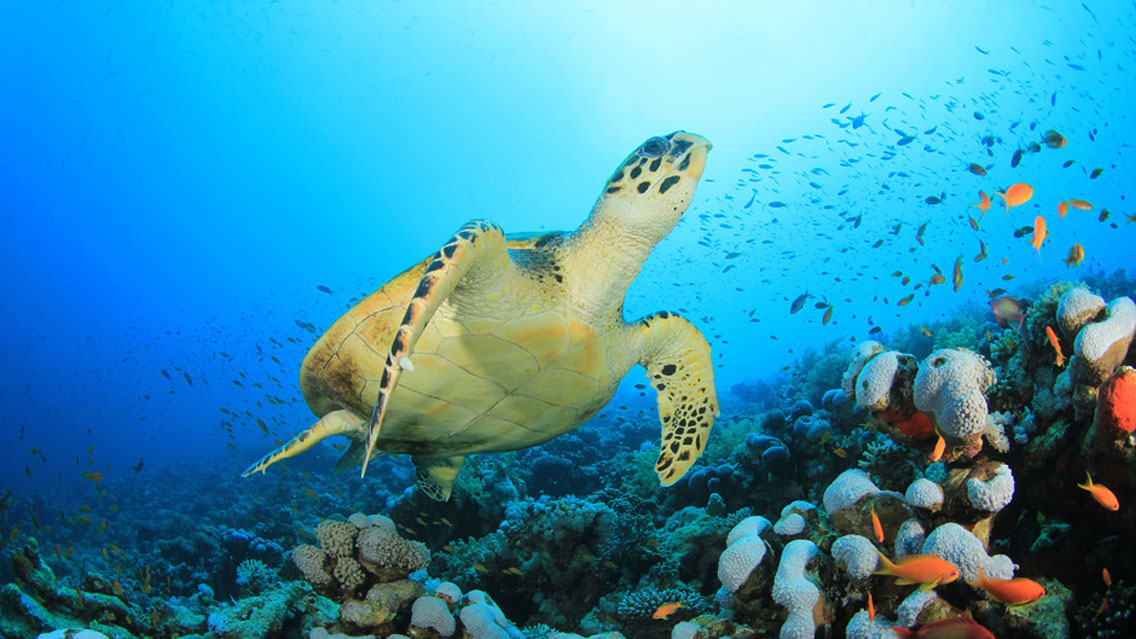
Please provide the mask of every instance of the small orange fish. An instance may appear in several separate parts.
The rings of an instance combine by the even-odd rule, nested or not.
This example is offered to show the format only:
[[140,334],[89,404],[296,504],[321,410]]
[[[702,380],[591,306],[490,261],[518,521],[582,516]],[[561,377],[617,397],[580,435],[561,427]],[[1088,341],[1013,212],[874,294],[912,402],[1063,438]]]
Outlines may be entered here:
[[1062,260],[1067,264],[1067,268],[1078,266],[1083,260],[1085,255],[1084,248],[1079,243],[1075,243],[1070,249],[1068,257]]
[[1109,489],[1103,485],[1093,483],[1091,475],[1086,469],[1087,484],[1077,484],[1078,487],[1087,490],[1099,504],[1109,510],[1116,511],[1119,509],[1119,503],[1114,493]]
[[304,488],[303,491],[306,495],[313,499],[319,500],[319,496],[310,488]]
[[1095,614],[1093,618],[1097,617],[1104,613],[1108,606],[1109,601],[1107,597],[1104,597]]
[[121,585],[117,579],[112,581],[113,589],[120,599],[125,599],[125,594],[123,589]]
[[488,574],[489,570],[481,563],[475,563],[473,566],[475,570],[484,574]]
[[870,512],[873,529],[876,538],[879,543],[884,543],[884,532],[879,518],[874,509],[874,504],[872,504],[870,508]]
[[833,314],[833,306],[829,305],[823,315],[822,320],[822,325],[827,325],[831,321]]
[[1040,251],[1041,245],[1048,236],[1045,219],[1041,216],[1036,216],[1034,223],[1034,232],[1031,241],[1031,245],[1038,251],[1039,264],[1041,260]]
[[1003,192],[996,193],[1001,196],[1005,202],[1006,206],[1006,214],[1008,214],[1011,207],[1018,206],[1030,200],[1033,194],[1033,189],[1030,185],[1023,183],[1017,183],[1012,185]]
[[940,585],[955,581],[960,575],[958,568],[949,562],[933,554],[920,554],[910,555],[900,558],[897,562],[893,562],[880,552],[876,550],[880,558],[879,564],[872,574],[896,576],[898,585],[920,584],[920,590],[928,590]]
[[1068,200],[1068,205],[1074,208],[1081,210],[1091,210],[1093,207],[1093,205],[1085,200],[1079,199]]
[[673,602],[660,605],[652,615],[652,619],[665,619],[679,610],[686,607],[686,604],[679,602]]
[[897,306],[901,307],[906,305],[912,301],[914,297],[914,293],[910,295],[905,297],[901,299],[897,302]]
[[104,479],[104,476],[100,473],[95,471],[91,471],[84,475],[84,479],[98,482]]
[[1063,201],[1058,204],[1057,210],[1059,218],[1063,219],[1066,214],[1067,214],[1068,210],[1069,202]]
[[1110,574],[1107,567],[1102,567],[1102,577],[1106,586],[1107,587],[1111,587],[1112,582]]
[[970,205],[980,208],[980,218],[987,212],[991,205],[991,201],[989,197],[984,192],[980,190],[980,203],[973,203]]
[[840,458],[843,459],[847,458],[848,454],[847,450],[843,448],[835,448],[832,452]]
[[988,578],[979,564],[979,576],[977,580],[966,582],[971,586],[985,590],[990,597],[996,601],[1010,605],[1020,605],[1033,602],[1043,597],[1046,593],[1045,589],[1037,582],[1027,578],[1000,579],[996,578]]
[[932,462],[938,462],[942,457],[946,449],[946,441],[940,434],[932,452],[931,452],[928,459]]
[[871,592],[869,592],[868,595],[867,609],[869,614],[869,619],[874,622],[875,619],[875,611],[874,604]]
[[968,216],[968,220],[969,224],[974,231],[979,231],[979,225],[978,221],[973,218],[972,216]]
[[1062,353],[1058,339],[1051,326],[1046,326],[1046,334],[1049,342],[1056,352],[1056,366],[1061,367],[1065,364],[1065,359]]

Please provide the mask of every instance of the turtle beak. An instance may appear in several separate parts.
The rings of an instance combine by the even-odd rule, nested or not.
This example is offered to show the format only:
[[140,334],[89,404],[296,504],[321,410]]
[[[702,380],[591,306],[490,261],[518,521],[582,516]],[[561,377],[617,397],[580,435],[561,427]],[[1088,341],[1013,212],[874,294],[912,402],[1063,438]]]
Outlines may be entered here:
[[680,131],[673,134],[672,143],[676,146],[687,146],[688,157],[677,160],[682,173],[696,181],[700,179],[705,167],[708,151],[712,148],[712,144],[707,139],[695,134]]

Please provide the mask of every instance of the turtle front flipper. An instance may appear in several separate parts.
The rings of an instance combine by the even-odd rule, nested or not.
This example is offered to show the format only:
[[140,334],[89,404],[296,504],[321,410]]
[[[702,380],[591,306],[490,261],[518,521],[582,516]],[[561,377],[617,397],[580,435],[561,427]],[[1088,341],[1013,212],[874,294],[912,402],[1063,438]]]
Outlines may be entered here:
[[650,384],[657,390],[657,405],[662,428],[661,448],[656,467],[662,486],[670,486],[682,477],[702,453],[719,410],[714,384],[713,365],[710,346],[700,332],[686,319],[665,310],[645,317],[633,326],[642,340],[639,361],[646,368]]
[[266,455],[242,472],[242,478],[257,472],[265,472],[267,467],[278,461],[291,457],[306,451],[327,437],[341,435],[360,441],[365,437],[365,421],[347,408],[327,413],[311,427],[297,435],[288,442]]
[[363,459],[361,476],[365,476],[366,468],[375,447],[391,394],[397,385],[402,369],[411,366],[410,357],[422,332],[439,307],[460,286],[474,288],[480,286],[493,287],[500,281],[511,265],[505,236],[501,229],[491,222],[475,220],[464,225],[438,252],[428,264],[417,289],[410,301],[395,336],[380,379],[378,394],[371,417]]
[[452,486],[464,462],[464,455],[440,458],[429,458],[417,456],[412,457],[416,472],[416,482],[420,489],[431,498],[437,501],[448,501],[452,492]]

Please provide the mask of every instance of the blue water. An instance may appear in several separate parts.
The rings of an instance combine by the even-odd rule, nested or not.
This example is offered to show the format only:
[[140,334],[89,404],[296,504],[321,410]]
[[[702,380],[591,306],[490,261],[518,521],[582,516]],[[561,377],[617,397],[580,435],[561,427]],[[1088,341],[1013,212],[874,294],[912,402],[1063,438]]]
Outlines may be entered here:
[[[3,122],[0,343],[0,485],[28,489],[77,484],[76,459],[94,445],[95,469],[122,475],[142,457],[149,469],[178,461],[238,469],[312,421],[295,382],[300,360],[315,337],[296,321],[324,330],[359,296],[435,249],[467,219],[489,217],[509,231],[573,228],[585,218],[612,169],[644,139],[678,129],[700,133],[715,143],[694,203],[676,230],[653,253],[626,301],[628,319],[662,308],[682,311],[706,333],[716,352],[719,389],[776,375],[807,349],[866,338],[870,329],[930,324],[968,305],[985,305],[988,290],[1068,277],[1063,259],[1075,241],[1086,249],[1079,272],[1130,267],[1136,208],[1125,196],[1132,181],[1134,4],[1117,2],[595,3],[316,3],[64,2],[7,4],[0,11],[0,118]],[[1018,181],[1034,185],[1034,198],[1005,217],[998,197],[976,233],[967,223],[980,189],[990,194]],[[1011,156],[1051,128],[1068,138],[1066,148],[1029,153],[1012,169]],[[1051,234],[1038,254],[1011,233],[1046,214]],[[1095,207],[1057,219],[1056,203],[1074,197]],[[965,283],[951,291],[951,266],[963,254]],[[799,314],[789,314],[790,301],[806,291],[813,296]],[[912,290],[935,272],[942,268],[948,283]],[[971,161],[990,167],[984,178],[966,171]],[[823,325],[821,301],[833,304],[832,321]],[[925,247],[914,242],[917,228],[926,221]],[[981,239],[991,257],[976,264]],[[896,269],[913,279],[902,287]]]

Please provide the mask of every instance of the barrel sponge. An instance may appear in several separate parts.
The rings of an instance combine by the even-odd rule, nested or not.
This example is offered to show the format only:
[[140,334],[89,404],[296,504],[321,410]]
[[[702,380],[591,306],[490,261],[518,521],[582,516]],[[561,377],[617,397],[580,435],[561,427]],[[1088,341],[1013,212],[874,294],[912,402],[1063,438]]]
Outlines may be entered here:
[[453,635],[456,628],[456,622],[450,611],[446,601],[437,597],[429,596],[422,596],[414,601],[411,611],[411,626],[418,628],[431,628],[444,638]]
[[342,589],[352,591],[360,587],[365,582],[365,574],[362,568],[358,562],[350,557],[341,557],[336,560],[336,564],[333,571],[333,575],[340,585]]
[[439,584],[434,593],[435,596],[444,600],[451,606],[455,605],[461,601],[462,596],[462,592],[459,586],[452,582],[446,581]]
[[510,639],[509,633],[496,621],[497,613],[492,606],[480,603],[474,603],[463,608],[460,614],[460,618],[469,639]]
[[817,631],[813,611],[821,596],[819,588],[806,576],[805,572],[808,564],[819,552],[817,546],[811,541],[800,539],[791,542],[785,546],[774,580],[772,592],[772,600],[788,609],[788,617],[780,630],[780,639],[812,639]]
[[727,546],[732,545],[734,541],[743,536],[752,533],[759,535],[772,525],[769,520],[761,516],[750,516],[743,519],[731,529],[727,536]]
[[917,408],[928,415],[940,433],[945,436],[960,439],[980,433],[986,428],[988,408],[984,393],[987,388],[995,383],[995,374],[986,361],[978,355],[965,349],[941,349],[930,354],[921,364],[914,385],[914,400]]
[[924,478],[920,478],[913,481],[908,487],[905,494],[905,501],[910,506],[934,511],[940,509],[944,500],[944,494],[942,488],[936,483]]
[[912,364],[915,360],[912,356],[894,351],[886,351],[877,355],[867,362],[856,379],[856,401],[859,406],[870,411],[882,411],[888,407],[892,389],[896,381],[897,374],[903,366]]
[[796,512],[791,512],[778,520],[773,528],[774,532],[781,536],[792,536],[800,534],[806,530],[807,523],[803,516]]
[[1015,488],[1014,479],[1010,467],[1004,463],[998,465],[990,478],[984,481],[976,477],[970,478],[967,482],[967,492],[968,500],[975,509],[988,512],[997,512],[1009,504],[1013,497]]
[[851,577],[861,580],[867,579],[874,570],[878,567],[879,557],[873,543],[863,536],[853,534],[840,537],[834,542],[831,548],[831,555],[838,564],[844,566]]
[[884,346],[878,342],[869,340],[862,343],[856,348],[848,368],[842,377],[841,388],[850,399],[856,396],[856,380],[863,368],[875,355],[884,351]]
[[903,522],[897,531],[895,541],[895,554],[897,558],[920,553],[926,538],[926,531],[922,523],[916,518],[912,518]]
[[358,539],[359,558],[364,567],[387,581],[402,578],[418,570],[424,570],[429,563],[430,557],[426,546],[420,542],[405,540],[395,533],[388,530],[384,527],[376,526],[360,531]]
[[356,512],[347,517],[347,521],[359,529],[369,528],[372,525],[370,520],[366,514],[360,512]]
[[909,628],[916,625],[919,616],[927,605],[939,597],[934,590],[926,590],[916,589],[903,600],[896,609],[896,613],[898,617],[898,625]]
[[877,613],[873,621],[867,610],[859,610],[849,621],[845,632],[847,639],[898,639],[898,634],[890,627],[896,625],[893,621],[888,620],[884,615]]
[[1107,304],[1103,320],[1085,325],[1077,335],[1074,345],[1074,350],[1079,364],[1078,377],[1079,381],[1091,385],[1097,385],[1104,381],[1124,360],[1136,330],[1136,305],[1129,297],[1121,297]]
[[689,621],[683,621],[674,626],[670,635],[671,639],[694,639],[703,627],[699,624]]
[[1103,298],[1094,294],[1082,285],[1064,292],[1059,301],[1056,319],[1059,327],[1065,336],[1071,339],[1105,307],[1105,302]]
[[849,469],[840,474],[826,489],[821,500],[826,512],[830,515],[838,511],[853,507],[862,498],[879,492],[867,472],[860,469]]
[[719,558],[717,574],[721,583],[732,592],[737,592],[745,582],[749,575],[762,561],[766,552],[766,545],[757,532],[750,532],[734,539],[721,554]]
[[359,529],[353,524],[346,521],[328,519],[323,521],[316,527],[315,535],[324,551],[335,557],[347,557],[353,554],[356,539]]
[[938,527],[927,537],[922,550],[924,554],[934,554],[956,566],[965,580],[974,582],[978,579],[980,565],[988,577],[1004,579],[1011,579],[1016,566],[1006,555],[988,556],[981,541],[969,531],[957,523],[949,522]]
[[292,561],[311,585],[318,587],[326,587],[332,583],[332,576],[326,567],[327,561],[327,554],[317,547],[305,544],[293,549],[291,557]]
[[392,532],[396,532],[396,525],[394,521],[388,517],[380,514],[373,514],[368,516],[368,518],[372,526],[378,526],[383,527]]

